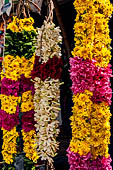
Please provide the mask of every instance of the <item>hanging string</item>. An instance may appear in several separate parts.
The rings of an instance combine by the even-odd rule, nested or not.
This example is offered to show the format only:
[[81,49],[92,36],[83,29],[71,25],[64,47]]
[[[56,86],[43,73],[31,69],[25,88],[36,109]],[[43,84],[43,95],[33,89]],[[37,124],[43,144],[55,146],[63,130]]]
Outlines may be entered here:
[[28,2],[32,4],[39,12],[41,11],[40,7],[34,2],[32,0],[28,0]]
[[30,16],[30,8],[28,0],[26,0],[26,8],[28,16],[29,18]]
[[22,9],[22,13],[24,18],[28,18],[27,17],[25,6],[26,4],[26,0],[23,1]]
[[5,73],[4,58],[5,56],[5,41],[6,29],[6,22],[4,17],[2,13],[2,17],[4,24],[4,39],[3,52],[3,73]]
[[22,12],[22,10],[23,0],[20,0],[18,3],[16,11],[17,18],[18,17],[19,19]]
[[48,17],[46,17],[47,22],[50,22],[48,21],[52,22],[53,20],[53,15],[54,5],[52,0],[49,0],[48,11]]
[[[53,20],[53,15],[54,5],[52,0],[49,0],[48,5],[48,14],[46,15],[49,15],[45,17],[47,22],[52,22]],[[44,26],[42,32],[40,42],[40,56],[41,58],[39,59],[39,62],[41,62],[41,59],[43,57],[41,57],[42,55],[42,44],[43,34],[45,30],[45,23],[42,25]]]

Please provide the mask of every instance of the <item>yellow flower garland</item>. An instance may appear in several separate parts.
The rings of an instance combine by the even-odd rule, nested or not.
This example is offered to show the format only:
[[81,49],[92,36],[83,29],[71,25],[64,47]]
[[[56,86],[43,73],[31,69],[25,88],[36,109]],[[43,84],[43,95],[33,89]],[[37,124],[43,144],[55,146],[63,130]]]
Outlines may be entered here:
[[107,67],[109,62],[110,62],[111,57],[110,46],[111,40],[109,36],[109,25],[108,27],[109,18],[107,18],[111,16],[113,9],[113,7],[109,0],[106,1],[106,3],[103,3],[103,1],[97,0],[83,0],[85,1],[79,0],[75,0],[74,5],[77,12],[76,22],[74,26],[75,36],[75,43],[76,41],[75,47],[72,53],[73,57],[77,56],[85,59],[86,60],[87,58],[91,60],[94,58],[96,61],[96,65],[102,67]]
[[30,159],[31,160],[36,163],[39,158],[36,148],[37,148],[37,144],[35,144],[36,134],[35,130],[32,130],[28,132],[26,132],[23,130],[22,129],[22,134],[24,142],[24,148],[23,149],[26,154],[26,157]]
[[2,151],[3,159],[7,164],[11,164],[13,161],[14,154],[18,153],[17,152],[16,147],[16,140],[19,135],[18,136],[18,132],[16,132],[16,127],[15,127],[10,131],[8,131],[2,128],[3,134],[3,140]]
[[10,23],[9,24],[7,28],[8,29],[9,29],[13,32],[22,32],[23,30],[28,31],[30,31],[35,30],[33,26],[34,21],[32,17],[29,18],[19,19],[15,16],[14,18],[13,16],[13,21]]
[[17,80],[21,77],[21,73],[22,75],[23,73],[26,78],[30,78],[31,72],[33,69],[33,67],[35,59],[35,53],[29,60],[24,57],[21,57],[21,58],[18,56],[15,57],[10,55],[6,55],[4,59],[3,66],[3,67],[5,71],[5,74],[2,70],[2,74],[1,72],[2,76],[1,79],[3,79],[3,77],[9,78],[10,79],[18,81]]
[[10,96],[12,95],[8,96],[2,94],[0,95],[1,103],[1,109],[5,111],[6,113],[11,114],[15,114],[16,112],[16,108],[17,106],[20,102],[21,98],[20,97]]
[[[87,90],[86,89],[84,93],[79,93],[75,96],[74,94],[73,99],[73,101],[74,105],[72,109],[73,114],[70,118],[71,122],[72,134],[72,139],[70,143],[70,148],[72,152],[76,153],[78,152],[81,156],[83,155],[87,155],[90,151],[94,159],[97,158],[99,156],[105,156],[107,159],[109,155],[108,150],[108,146],[110,143],[110,134],[111,136],[110,129],[110,125],[109,121],[111,116],[110,109],[110,107],[104,102],[103,102],[99,104],[93,103],[91,100],[92,92],[91,92]],[[98,116],[98,120],[97,118]]]
[[34,109],[33,99],[32,92],[33,91],[27,91],[22,94],[22,98],[21,111],[24,112],[30,111],[30,110]]
[[74,105],[72,109],[73,114],[70,119],[71,121],[72,135],[72,139],[70,143],[70,148],[74,153],[78,153],[77,152],[81,155],[86,155],[89,151],[90,153],[90,132],[91,126],[90,121],[90,117],[92,106],[93,103],[92,103],[91,99],[90,99],[93,94],[87,90],[82,94],[82,93],[73,96],[73,101]]
[[[110,0],[74,0],[74,6],[77,13],[75,21],[74,29],[75,35],[75,47],[72,52],[72,54],[75,59],[70,59],[70,64],[71,66],[70,73],[73,85],[72,86],[72,90],[75,95],[73,95],[73,101],[74,105],[72,108],[73,115],[71,116],[72,138],[70,145],[67,151],[68,153],[68,159],[70,166],[70,170],[77,169],[112,169],[110,164],[111,160],[109,153],[110,135],[110,119],[111,115],[109,106],[110,102],[107,102],[111,96],[110,82],[111,71],[109,63],[111,59],[111,46],[110,48],[111,39],[109,35],[109,20],[112,14],[113,10],[113,6],[110,2]],[[88,85],[90,80],[95,83],[91,85],[91,88]],[[106,90],[101,86],[106,83]],[[107,88],[109,89],[108,96],[105,95],[105,91],[107,95]],[[91,74],[89,72],[89,67],[92,67]],[[105,78],[101,77],[100,74],[104,74]],[[93,93],[87,91],[89,88]],[[80,77],[75,77],[80,74]],[[83,72],[86,68],[85,73]],[[98,72],[102,69],[103,71]],[[92,76],[94,78],[92,81]],[[94,70],[93,65],[95,68]]]
[[[18,54],[14,56],[13,55],[5,55],[3,63],[2,80],[4,77],[6,78],[17,81],[20,79],[22,74],[26,77],[24,78],[31,78],[31,72],[33,69],[35,57],[35,53],[34,55],[32,51],[33,56],[29,56],[29,59],[28,59],[21,55],[22,56],[18,56]],[[8,131],[2,128],[3,132],[3,142],[2,149],[3,159],[7,164],[11,164],[13,162],[15,154],[17,153],[16,146],[16,138],[19,136],[17,132],[16,131],[16,127],[15,127],[10,131]],[[11,31],[16,33],[21,32],[28,32],[33,31],[34,34],[36,31],[33,26],[34,21],[33,18],[29,17],[31,18],[18,19],[17,17],[13,17],[13,22],[12,22],[8,25],[7,29],[11,30]],[[39,158],[36,151],[35,147],[35,143],[34,138],[36,137],[35,132],[33,129],[32,131],[31,131],[27,133],[23,131],[22,130],[24,142],[24,148],[23,148],[26,153],[26,157],[27,157],[35,162]],[[2,94],[0,97],[3,111],[6,111],[7,114],[15,114],[17,105],[20,103],[20,97],[10,96],[12,95],[8,96]],[[22,112],[26,112],[33,109],[34,108],[33,103],[33,97],[31,93],[33,92],[29,91],[22,94],[22,101],[21,110]],[[6,49],[8,45],[9,44],[6,44]],[[7,50],[6,54],[9,52]],[[9,34],[10,36],[10,32],[9,30]],[[28,140],[28,141],[25,140],[29,139]]]

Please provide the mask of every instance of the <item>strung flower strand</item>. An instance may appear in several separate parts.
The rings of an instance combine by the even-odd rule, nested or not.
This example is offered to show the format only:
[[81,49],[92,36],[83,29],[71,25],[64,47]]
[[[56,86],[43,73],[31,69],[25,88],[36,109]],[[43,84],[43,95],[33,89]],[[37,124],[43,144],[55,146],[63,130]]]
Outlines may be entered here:
[[39,56],[40,56],[40,61],[41,59],[42,63],[46,63],[47,62],[49,58],[54,58],[52,57],[57,56],[59,59],[61,56],[61,49],[59,45],[62,43],[62,38],[60,34],[61,31],[59,27],[55,27],[55,24],[52,22],[50,22],[44,21],[44,23],[41,28],[38,28],[37,31],[37,36],[36,51],[36,55]]
[[57,155],[57,151],[59,147],[59,143],[58,143],[57,139],[59,132],[59,121],[57,120],[59,115],[60,109],[60,87],[61,83],[60,82],[62,69],[61,50],[60,43],[61,45],[62,38],[60,34],[61,31],[60,31],[59,27],[55,27],[55,23],[51,22],[44,21],[44,23],[41,28],[38,28],[37,33],[36,54],[37,55],[35,61],[34,67],[32,73],[32,78],[34,83],[35,91],[34,97],[35,117],[34,119],[36,123],[35,124],[36,129],[37,133],[37,137],[36,141],[37,145],[37,150],[40,156],[41,160],[45,160],[49,163],[50,169],[54,169],[53,162],[53,157]]
[[[2,151],[3,159],[7,164],[11,164],[14,160],[17,153],[17,137],[20,137],[17,132],[19,129],[15,127],[22,121],[22,128],[23,128],[22,132],[24,144],[23,150],[28,158],[35,162],[36,162],[39,157],[36,150],[35,138],[36,136],[34,122],[33,89],[34,89],[33,84],[30,80],[31,76],[31,72],[33,69],[35,58],[35,47],[34,47],[36,36],[36,31],[33,26],[34,20],[30,17],[31,18],[18,19],[17,17],[13,17],[13,21],[8,25],[6,32],[5,54],[4,63],[3,62],[5,72],[2,72],[2,84],[1,93],[2,93],[0,97],[1,101],[0,121],[0,125],[3,131],[3,140]],[[23,114],[22,120],[19,120],[21,116],[20,110]],[[18,96],[22,94],[22,97]],[[21,102],[21,107],[19,107]]]
[[72,140],[70,141],[70,145],[67,151],[68,160],[70,165],[70,170],[80,169],[85,170],[92,170],[96,169],[101,170],[111,170],[112,168],[110,164],[111,160],[109,153],[110,135],[110,119],[111,115],[109,106],[111,103],[112,91],[110,87],[110,79],[112,76],[112,70],[110,69],[111,65],[109,64],[111,57],[110,45],[111,41],[109,34],[109,20],[112,14],[113,10],[113,6],[110,2],[110,0],[74,0],[74,6],[77,12],[77,15],[75,20],[76,22],[74,26],[75,36],[75,47],[73,50],[72,54],[74,58],[70,58],[70,76],[72,81],[73,101],[74,105],[72,108],[72,115],[70,118],[71,122],[72,134]]
[[35,93],[34,97],[35,115],[35,120],[37,123],[35,125],[37,133],[37,141],[38,151],[42,160],[48,160],[51,165],[52,165],[53,161],[52,157],[56,156],[59,145],[59,144],[56,140],[57,137],[59,133],[59,128],[58,130],[59,124],[57,118],[59,114],[60,108],[60,92],[59,88],[60,84],[59,80],[49,79],[49,78],[44,81],[44,83],[40,78],[36,78],[34,79]]

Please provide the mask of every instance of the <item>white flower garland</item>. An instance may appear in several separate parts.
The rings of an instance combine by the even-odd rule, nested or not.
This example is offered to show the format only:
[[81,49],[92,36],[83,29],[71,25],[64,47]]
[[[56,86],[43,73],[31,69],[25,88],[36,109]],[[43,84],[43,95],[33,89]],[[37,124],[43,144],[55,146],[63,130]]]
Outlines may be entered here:
[[[53,164],[53,157],[57,155],[57,151],[59,147],[59,142],[55,139],[58,137],[59,131],[59,121],[57,120],[60,110],[60,85],[62,84],[59,79],[54,79],[50,77],[46,78],[43,82],[39,77],[35,77],[33,81],[34,81],[35,93],[34,97],[35,117],[36,124],[35,125],[37,133],[37,138],[36,142],[37,146],[37,151],[41,159],[41,160],[45,160],[48,162],[51,169],[52,170],[54,169]],[[41,28],[37,28],[37,34],[36,55],[40,57],[40,64],[46,63],[51,58],[52,58],[56,57],[61,58],[61,49],[60,45],[62,41],[62,38],[60,34],[61,30],[60,31],[59,27],[55,27],[55,23],[51,22],[44,21],[44,23]],[[50,70],[52,72],[51,67]],[[61,67],[60,64],[59,67]]]
[[35,114],[35,121],[38,123],[34,126],[36,127],[37,135],[37,140],[36,142],[38,147],[38,151],[42,160],[48,160],[49,164],[52,166],[53,161],[52,157],[54,157],[59,146],[59,144],[56,140],[56,136],[57,137],[59,133],[59,128],[58,130],[59,125],[59,121],[57,121],[57,119],[60,109],[59,107],[60,103],[60,91],[59,86],[60,88],[60,84],[59,80],[49,79],[51,78],[46,79],[44,82],[39,78],[36,77],[34,80],[35,92],[34,98]]
[[62,38],[60,34],[61,31],[59,27],[55,27],[55,24],[52,22],[50,22],[44,21],[44,23],[41,28],[38,28],[37,31],[37,40],[36,49],[37,47],[36,54],[38,56],[40,56],[42,63],[47,62],[49,58],[54,58],[52,57],[57,56],[59,59],[61,56],[61,49],[59,45],[60,44],[62,43]]

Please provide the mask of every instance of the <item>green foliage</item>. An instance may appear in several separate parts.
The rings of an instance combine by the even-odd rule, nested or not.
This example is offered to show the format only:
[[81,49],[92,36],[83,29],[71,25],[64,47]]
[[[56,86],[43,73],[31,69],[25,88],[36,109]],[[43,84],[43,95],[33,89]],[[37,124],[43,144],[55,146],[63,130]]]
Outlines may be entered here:
[[[30,160],[24,156],[24,169],[27,170],[36,170],[36,166],[35,168],[33,161]],[[1,170],[15,170],[15,168],[14,163],[10,164],[7,164],[3,163],[3,168],[2,166]]]
[[13,32],[9,30],[8,29],[6,35],[5,39],[6,37],[5,50],[5,55],[9,55],[7,54],[15,56],[18,55],[20,57],[24,56],[24,57],[28,59],[32,57],[34,53],[36,48],[34,46],[36,38],[36,32],[34,30],[27,32],[28,31],[16,32],[18,33],[14,32]]
[[25,170],[36,170],[36,166],[35,168],[33,161],[29,160],[28,158],[24,157],[24,166]]
[[7,164],[3,164],[3,166],[1,170],[15,170],[14,164],[9,164],[11,165]]

